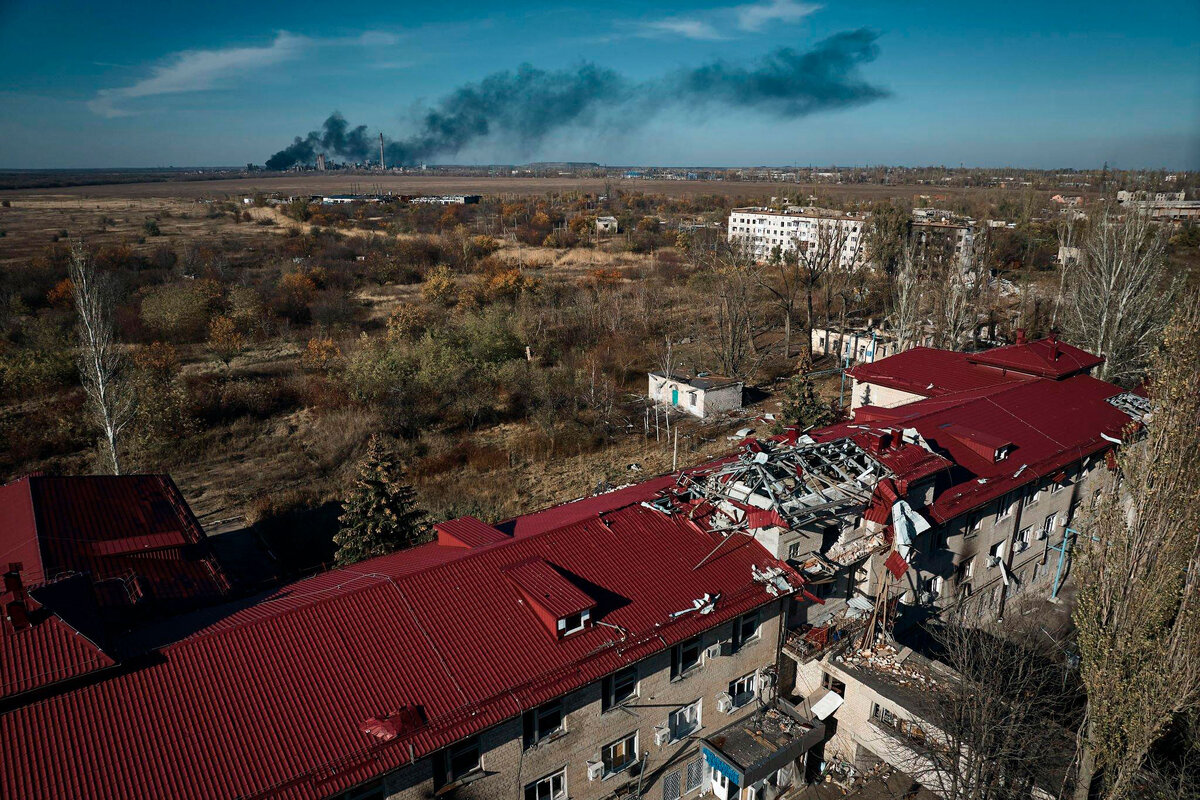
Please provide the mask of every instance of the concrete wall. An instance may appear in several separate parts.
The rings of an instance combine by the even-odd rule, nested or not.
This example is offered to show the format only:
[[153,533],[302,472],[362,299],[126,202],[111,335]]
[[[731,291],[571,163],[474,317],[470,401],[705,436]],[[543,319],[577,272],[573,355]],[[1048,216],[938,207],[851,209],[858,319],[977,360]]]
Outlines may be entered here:
[[[891,388],[865,382],[861,382],[856,379],[852,383],[851,414],[859,407],[866,404],[890,408],[919,400],[926,399],[924,396]],[[869,394],[869,403],[865,403],[864,399]]]
[[[648,398],[653,402],[672,406],[699,418],[703,418],[742,407],[743,384],[739,383],[710,390],[699,389],[685,382],[677,381],[650,374],[648,378]],[[678,391],[678,403],[672,403],[673,391]]]
[[[670,680],[670,651],[659,653],[640,662],[638,696],[622,706],[602,713],[602,682],[593,683],[564,697],[565,733],[524,750],[522,719],[512,719],[480,734],[481,769],[471,780],[442,794],[472,800],[523,800],[526,785],[565,768],[567,796],[574,800],[598,800],[609,796],[625,784],[637,784],[639,771],[631,769],[601,780],[588,781],[587,764],[604,746],[637,731],[639,753],[648,754],[643,764],[642,795],[653,800],[663,798],[662,780],[677,769],[685,786],[687,764],[700,756],[695,737],[705,736],[754,711],[753,701],[730,714],[717,712],[717,695],[728,690],[729,683],[749,673],[776,665],[782,600],[761,610],[759,635],[734,654],[703,659],[701,666],[681,679]],[[434,791],[432,756],[385,777],[386,796],[394,800],[414,800],[431,797]],[[672,710],[702,699],[701,728],[685,739],[658,747],[654,742],[655,726],[665,725]],[[702,648],[731,638],[732,622],[702,634]],[[696,797],[708,787],[707,777],[698,789],[684,796]]]
[[898,343],[892,339],[874,336],[870,332],[860,331],[846,331],[844,337],[842,332],[838,330],[813,329],[812,334],[812,347],[815,354],[833,354],[840,359],[847,354],[846,345],[849,344],[849,355],[851,363],[871,363],[896,354],[898,350]]

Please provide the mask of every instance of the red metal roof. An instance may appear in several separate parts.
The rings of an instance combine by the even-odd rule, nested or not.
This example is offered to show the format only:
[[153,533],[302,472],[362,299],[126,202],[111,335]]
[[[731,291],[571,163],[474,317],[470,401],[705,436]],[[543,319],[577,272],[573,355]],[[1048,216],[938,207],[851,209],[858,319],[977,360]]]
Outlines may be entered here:
[[966,353],[922,347],[916,347],[872,363],[855,365],[847,372],[858,381],[896,389],[926,397],[935,397],[966,390],[975,389],[1028,380],[1027,376],[973,363]]
[[[0,624],[0,696],[5,698],[115,665],[108,648],[111,631],[126,628],[131,621],[224,599],[230,586],[208,543],[175,485],[166,476],[137,475],[133,476],[27,477],[0,487],[0,570],[19,563],[18,582],[31,623],[28,627]],[[2,594],[5,604],[19,599],[16,591]]]
[[466,516],[434,524],[434,527],[438,535],[437,539],[438,543],[447,546],[472,548],[509,540],[508,535],[472,516]]
[[[158,661],[14,710],[0,718],[0,794],[14,797],[137,797],[328,796],[572,690],[776,598],[751,579],[752,566],[782,566],[749,537],[733,537],[706,562],[718,539],[678,515],[668,515],[636,504],[657,492],[657,480],[623,493],[625,506],[493,546],[471,549],[429,545],[331,572],[289,586],[247,608],[231,607],[227,616],[161,651]],[[560,640],[549,637],[517,586],[501,577],[504,570],[531,559],[543,559],[597,594],[593,617],[617,627],[595,626]],[[418,709],[425,724],[392,729],[377,723],[404,708]],[[713,614],[672,616],[706,593],[721,595]]]
[[6,523],[0,528],[0,562],[22,561],[22,578],[27,586],[37,586],[69,574],[88,573],[94,582],[138,576],[153,598],[192,600],[221,597],[229,590],[229,582],[208,547],[207,539],[172,480],[166,475],[136,475],[130,476],[26,477],[0,487],[0,509]]
[[518,587],[527,600],[547,613],[551,626],[557,620],[595,607],[596,602],[559,572],[551,564],[540,558],[530,558],[504,570],[503,574]]
[[1059,341],[1054,336],[1045,339],[995,348],[968,356],[968,360],[973,363],[1017,371],[1037,376],[1058,379],[1085,372],[1104,362],[1104,358]]
[[[936,496],[930,511],[935,520],[944,521],[981,506],[1002,495],[1036,480],[1057,474],[1064,466],[1113,447],[1101,434],[1118,439],[1131,418],[1104,400],[1122,392],[1121,388],[1086,375],[1076,375],[1060,380],[1038,379],[918,401],[888,410],[886,426],[892,430],[915,428],[938,454],[942,454],[964,471],[966,478]],[[853,434],[864,425],[855,421],[809,433],[821,441]],[[1012,444],[1012,449],[1004,460],[994,461],[993,449],[979,446],[985,440],[990,444]],[[893,467],[899,477],[911,481],[916,479]],[[880,422],[864,423],[878,428]]]

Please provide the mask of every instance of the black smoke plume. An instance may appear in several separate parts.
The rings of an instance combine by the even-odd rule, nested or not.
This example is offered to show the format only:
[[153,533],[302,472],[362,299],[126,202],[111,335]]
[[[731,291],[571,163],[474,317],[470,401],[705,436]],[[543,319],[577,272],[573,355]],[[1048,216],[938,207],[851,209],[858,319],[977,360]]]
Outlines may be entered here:
[[[390,165],[413,165],[441,155],[450,155],[491,136],[505,136],[527,148],[537,145],[554,132],[592,120],[602,108],[624,110],[624,115],[605,116],[633,126],[666,106],[698,107],[715,105],[730,109],[753,109],[791,120],[815,113],[869,103],[889,96],[889,92],[858,77],[858,67],[878,57],[877,33],[863,29],[830,36],[805,53],[780,47],[749,68],[719,61],[674,73],[654,81],[635,83],[606,68],[586,63],[575,70],[544,71],[524,64],[514,72],[502,71],[452,91],[419,117],[415,134],[400,140],[386,140],[385,157]],[[268,169],[285,169],[297,163],[311,163],[320,152],[352,161],[365,161],[375,154],[376,142],[362,125],[353,128],[336,112],[325,121],[321,129],[299,138],[266,161]]]

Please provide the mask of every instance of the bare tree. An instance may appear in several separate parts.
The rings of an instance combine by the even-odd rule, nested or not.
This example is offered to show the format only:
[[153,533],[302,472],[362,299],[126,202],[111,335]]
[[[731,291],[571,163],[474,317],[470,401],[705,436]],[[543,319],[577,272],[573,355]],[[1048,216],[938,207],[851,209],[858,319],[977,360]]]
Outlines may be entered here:
[[[828,220],[821,218],[817,223],[815,240],[810,242],[796,241],[799,287],[804,293],[806,304],[805,351],[810,364],[813,360],[814,297],[826,279],[834,270],[843,268],[842,257],[849,237],[850,227],[845,219],[839,218]],[[844,268],[854,268],[854,259],[849,259]]]
[[912,244],[908,243],[902,250],[898,269],[894,281],[893,298],[891,312],[891,319],[899,351],[907,350],[919,341],[920,312],[922,288],[919,272],[916,264]]
[[936,346],[942,349],[955,350],[960,348],[977,315],[964,277],[960,271],[952,270],[942,280],[932,285],[932,297]]
[[744,245],[738,241],[724,242],[697,252],[695,256],[705,272],[705,278],[712,294],[711,310],[715,335],[709,338],[711,354],[723,375],[742,378],[749,374],[763,358],[756,351],[753,340],[753,327],[756,305],[752,291],[756,285],[751,259]]
[[1112,381],[1132,381],[1142,374],[1158,341],[1170,309],[1175,287],[1168,274],[1165,232],[1152,224],[1147,214],[1131,210],[1121,218],[1112,207],[1105,207],[1094,222],[1085,244],[1083,258],[1071,267],[1067,282],[1071,306],[1065,314],[1066,331],[1076,344],[1105,357],[1099,377]]
[[114,294],[108,275],[99,273],[82,243],[77,241],[72,247],[69,271],[78,318],[79,351],[78,362],[82,383],[90,401],[106,444],[113,474],[121,475],[120,454],[120,439],[125,428],[133,419],[135,407],[134,396],[124,377],[124,356],[116,339],[113,318]]
[[1176,313],[1153,360],[1149,390],[1151,409],[1144,440],[1125,444],[1116,460],[1118,470],[1083,538],[1095,540],[1081,556],[1079,603],[1075,616],[1088,702],[1088,723],[1084,732],[1078,797],[1085,798],[1095,783],[1103,800],[1117,800],[1137,795],[1143,768],[1154,746],[1175,721],[1200,709],[1200,434],[1197,427],[1200,405],[1196,387],[1200,377],[1200,353],[1195,346],[1200,333],[1200,299],[1193,297]]
[[965,611],[961,615],[928,626],[940,661],[926,665],[920,698],[914,702],[919,721],[900,730],[905,747],[917,756],[903,767],[912,777],[948,800],[1004,800],[1030,797],[1034,787],[1058,790],[1070,765],[1073,741],[1069,730],[1059,720],[1070,719],[1078,697],[1078,686],[1062,656],[1036,626],[986,623]]
[[759,285],[769,293],[783,317],[784,323],[784,334],[783,349],[785,358],[791,358],[791,343],[792,321],[796,311],[804,278],[804,271],[801,267],[799,255],[796,249],[783,250],[775,248],[766,262],[754,272]]
[[1058,226],[1058,252],[1060,264],[1060,280],[1052,315],[1052,325],[1057,325],[1060,312],[1064,303],[1068,276],[1071,272],[1073,262],[1077,260],[1076,255],[1078,244],[1077,239],[1076,220],[1072,214],[1067,214]]

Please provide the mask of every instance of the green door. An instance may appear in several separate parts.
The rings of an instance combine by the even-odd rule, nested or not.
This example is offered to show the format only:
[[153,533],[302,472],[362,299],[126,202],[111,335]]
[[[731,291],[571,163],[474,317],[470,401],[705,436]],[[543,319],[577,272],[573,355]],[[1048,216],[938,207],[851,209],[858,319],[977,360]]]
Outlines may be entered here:
[[678,405],[679,397],[679,393],[677,387],[672,390],[672,404]]

